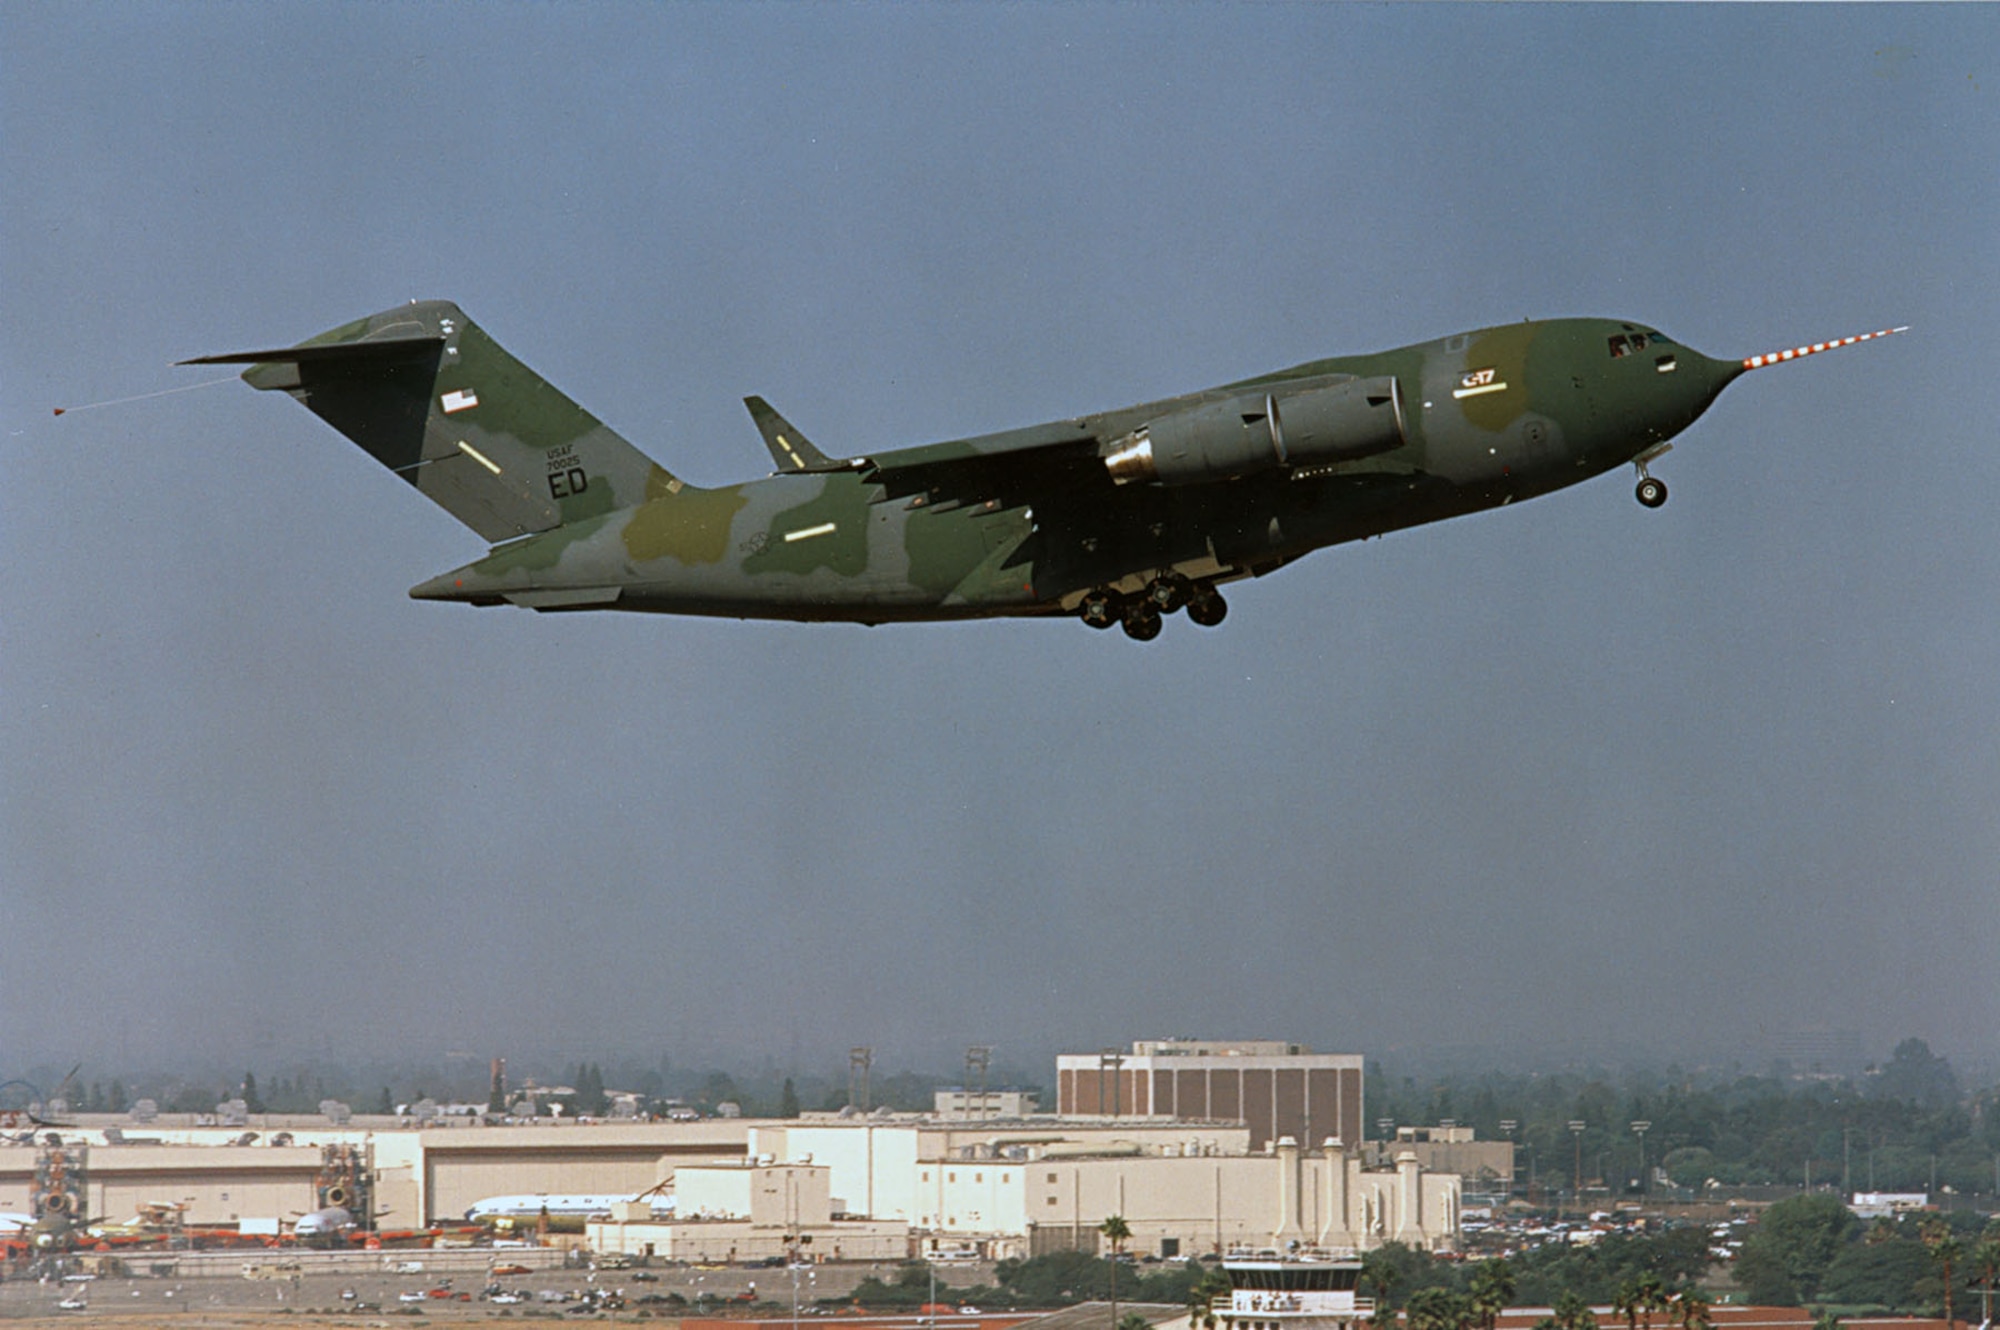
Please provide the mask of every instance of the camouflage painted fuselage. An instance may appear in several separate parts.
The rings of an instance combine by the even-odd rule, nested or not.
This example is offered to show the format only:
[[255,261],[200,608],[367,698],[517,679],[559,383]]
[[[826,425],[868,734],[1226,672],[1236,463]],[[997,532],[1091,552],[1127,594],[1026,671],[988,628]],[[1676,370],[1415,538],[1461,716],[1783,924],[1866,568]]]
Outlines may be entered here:
[[[766,431],[779,473],[737,485],[703,489],[680,481],[528,370],[449,303],[424,301],[336,329],[297,348],[204,359],[249,362],[252,385],[288,391],[493,543],[488,556],[412,589],[418,598],[490,604],[872,623],[1072,612],[1091,594],[1132,598],[1165,578],[1201,588],[1264,573],[1315,549],[1531,498],[1647,457],[1695,420],[1745,365],[1708,358],[1633,322],[1572,318],[1491,328],[1377,354],[1323,360],[1186,396],[1005,433],[829,460],[784,428]],[[1281,441],[1209,472],[1152,480],[1113,477],[1120,443],[1207,430],[1228,448],[1279,433],[1279,413],[1330,388],[1356,394],[1366,387],[1385,444],[1290,456]]]

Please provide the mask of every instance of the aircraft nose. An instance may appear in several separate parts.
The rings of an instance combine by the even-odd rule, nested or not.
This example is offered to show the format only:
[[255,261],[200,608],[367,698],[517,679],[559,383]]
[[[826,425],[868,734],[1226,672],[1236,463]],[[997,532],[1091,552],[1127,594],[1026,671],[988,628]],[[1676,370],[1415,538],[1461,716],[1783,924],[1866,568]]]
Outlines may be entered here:
[[1678,345],[1656,356],[1655,372],[1670,382],[1672,395],[1685,413],[1688,422],[1705,411],[1728,385],[1746,371],[1743,361],[1716,359],[1685,345]]

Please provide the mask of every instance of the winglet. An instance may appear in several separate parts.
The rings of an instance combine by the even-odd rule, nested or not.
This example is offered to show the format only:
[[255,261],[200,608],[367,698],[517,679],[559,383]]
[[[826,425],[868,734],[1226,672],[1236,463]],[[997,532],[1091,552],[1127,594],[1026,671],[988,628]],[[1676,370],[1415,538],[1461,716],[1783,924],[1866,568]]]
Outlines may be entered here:
[[847,463],[825,456],[761,396],[752,395],[743,400],[765,441],[779,472],[827,472],[847,469]]

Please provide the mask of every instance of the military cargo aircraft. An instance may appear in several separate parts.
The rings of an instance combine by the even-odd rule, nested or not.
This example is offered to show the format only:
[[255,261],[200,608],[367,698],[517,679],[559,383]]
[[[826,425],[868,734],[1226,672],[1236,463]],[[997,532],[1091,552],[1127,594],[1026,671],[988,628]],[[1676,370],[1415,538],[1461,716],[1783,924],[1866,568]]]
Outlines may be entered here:
[[246,382],[293,396],[491,544],[486,557],[413,587],[413,598],[555,611],[614,610],[865,624],[1061,614],[1150,641],[1173,611],[1207,627],[1224,620],[1223,584],[1268,573],[1316,549],[1529,499],[1631,464],[1640,504],[1657,509],[1668,493],[1648,467],[1744,371],[1904,331],[1901,327],[1739,360],[1715,360],[1639,323],[1577,317],[1493,327],[1380,353],[1325,359],[1170,399],[983,436],[841,456],[825,455],[760,396],[744,399],[777,467],[768,478],[710,489],[686,484],[541,379],[447,301],[391,308],[287,348],[198,357],[183,364],[247,364]]

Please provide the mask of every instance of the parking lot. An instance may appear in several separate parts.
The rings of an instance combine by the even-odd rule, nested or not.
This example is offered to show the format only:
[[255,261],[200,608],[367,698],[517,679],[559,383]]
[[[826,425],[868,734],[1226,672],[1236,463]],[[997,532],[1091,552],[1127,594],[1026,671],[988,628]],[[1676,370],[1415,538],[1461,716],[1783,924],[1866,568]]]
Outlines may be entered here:
[[[844,1295],[870,1274],[893,1281],[898,1269],[886,1264],[822,1265],[800,1270],[678,1267],[608,1270],[560,1267],[496,1276],[481,1268],[470,1271],[400,1270],[401,1260],[366,1270],[315,1270],[304,1252],[299,1269],[276,1278],[248,1279],[238,1273],[172,1277],[102,1277],[47,1283],[25,1280],[0,1282],[0,1317],[13,1325],[44,1318],[62,1324],[114,1316],[125,1330],[166,1323],[234,1326],[295,1325],[297,1316],[313,1314],[371,1318],[480,1319],[502,1316],[573,1315],[604,1309],[609,1298],[620,1300],[611,1312],[628,1316],[647,1310],[656,1316],[715,1315],[713,1304],[744,1306],[747,1299],[789,1310],[796,1276],[799,1306],[809,1310],[818,1299]],[[992,1280],[991,1266],[954,1268],[953,1280],[962,1287]]]

